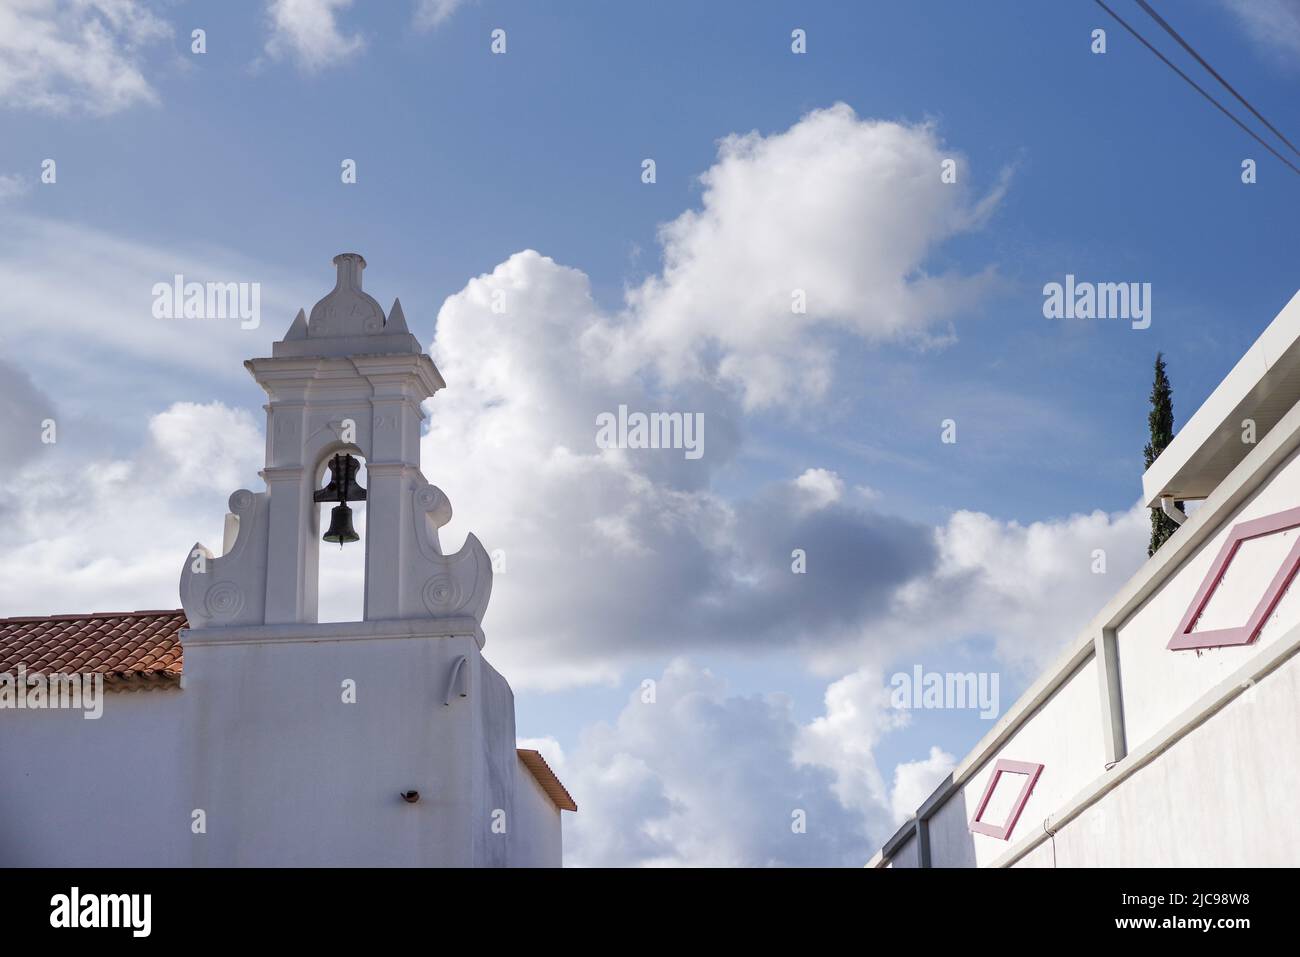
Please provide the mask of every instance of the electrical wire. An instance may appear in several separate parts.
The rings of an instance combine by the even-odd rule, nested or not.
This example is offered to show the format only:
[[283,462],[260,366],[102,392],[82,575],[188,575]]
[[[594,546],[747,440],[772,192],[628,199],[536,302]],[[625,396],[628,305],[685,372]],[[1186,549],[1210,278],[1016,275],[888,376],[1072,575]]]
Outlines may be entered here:
[[1275,127],[1221,75],[1156,11],[1144,0],[1136,0],[1139,6],[1145,11],[1168,33],[1203,67],[1276,136],[1300,157],[1300,150]]
[[1254,139],[1270,153],[1299,176],[1300,169],[1263,139],[1167,58],[1133,27],[1116,13],[1102,0],[1093,0],[1097,4],[1179,76],[1239,127]]

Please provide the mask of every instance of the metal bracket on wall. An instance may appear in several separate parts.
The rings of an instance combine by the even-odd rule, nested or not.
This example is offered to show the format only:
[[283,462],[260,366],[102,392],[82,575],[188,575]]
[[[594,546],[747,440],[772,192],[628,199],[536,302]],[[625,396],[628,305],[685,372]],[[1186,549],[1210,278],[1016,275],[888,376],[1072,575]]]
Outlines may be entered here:
[[457,659],[452,668],[444,702],[444,706],[450,706],[453,696],[463,697],[468,697],[468,672],[466,668],[468,657],[463,655]]

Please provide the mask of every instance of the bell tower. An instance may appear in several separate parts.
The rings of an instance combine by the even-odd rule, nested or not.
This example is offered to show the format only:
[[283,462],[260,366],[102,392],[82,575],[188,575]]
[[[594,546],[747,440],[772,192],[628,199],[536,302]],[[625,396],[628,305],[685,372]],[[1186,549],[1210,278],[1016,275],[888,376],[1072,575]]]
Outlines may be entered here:
[[[517,751],[513,695],[508,683],[483,656],[482,620],[492,588],[492,562],[473,534],[455,554],[444,554],[438,533],[452,515],[449,499],[420,472],[422,404],[446,384],[409,329],[397,300],[387,314],[361,286],[366,261],[354,252],[335,256],[335,287],[306,314],[301,310],[271,355],[244,363],[267,396],[264,491],[234,491],[219,557],[197,542],[186,556],[179,587],[185,613],[179,759],[188,766],[177,821],[204,812],[207,831],[191,834],[188,861],[203,866],[455,866],[560,864],[560,806]],[[324,514],[331,547],[364,548],[364,609],[359,622],[318,622],[318,559]],[[366,531],[356,542],[349,503],[366,501]],[[363,483],[356,459],[367,463]]]
[[196,543],[185,562],[179,589],[191,629],[237,626],[305,624],[317,622],[321,495],[327,468],[356,454],[367,462],[367,532],[362,542],[345,547],[365,547],[364,621],[467,619],[481,647],[481,622],[492,588],[492,562],[472,533],[458,553],[444,555],[437,532],[453,514],[446,495],[426,480],[420,469],[421,404],[446,384],[407,326],[399,300],[387,314],[361,286],[366,260],[357,253],[343,253],[332,259],[337,271],[335,287],[306,314],[300,310],[283,339],[273,344],[271,357],[248,360],[245,365],[268,396],[264,492],[241,489],[232,494],[221,556]]

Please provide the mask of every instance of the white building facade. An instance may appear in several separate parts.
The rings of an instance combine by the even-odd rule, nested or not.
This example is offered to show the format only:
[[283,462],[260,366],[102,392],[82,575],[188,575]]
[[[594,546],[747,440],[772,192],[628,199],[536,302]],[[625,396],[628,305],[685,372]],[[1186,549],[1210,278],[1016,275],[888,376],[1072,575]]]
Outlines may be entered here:
[[[336,256],[337,284],[307,315],[301,312],[270,356],[245,363],[268,396],[264,490],[232,493],[222,555],[197,544],[183,559],[180,611],[58,616],[0,621],[0,672],[92,671],[107,678],[101,718],[88,720],[75,708],[0,711],[0,758],[7,769],[0,790],[0,865],[121,866],[560,866],[562,811],[577,807],[537,752],[516,750],[512,689],[484,658],[482,621],[492,587],[492,561],[473,534],[456,554],[444,554],[437,531],[452,517],[448,498],[421,474],[419,449],[424,402],[446,383],[410,331],[397,301],[388,314],[362,288],[363,257]],[[318,624],[318,554],[322,530],[320,492],[338,455],[365,461],[367,518],[365,553],[364,616],[357,622]]]
[[948,778],[868,863],[875,867],[1279,866],[1300,864],[1300,820],[1293,808],[1300,780],[1300,589],[1292,586],[1300,560],[1300,293],[1288,304],[1148,470],[1143,480],[1146,503],[1184,519],[1172,502],[1196,501],[1182,525],[1077,637],[1053,667],[1040,676]]

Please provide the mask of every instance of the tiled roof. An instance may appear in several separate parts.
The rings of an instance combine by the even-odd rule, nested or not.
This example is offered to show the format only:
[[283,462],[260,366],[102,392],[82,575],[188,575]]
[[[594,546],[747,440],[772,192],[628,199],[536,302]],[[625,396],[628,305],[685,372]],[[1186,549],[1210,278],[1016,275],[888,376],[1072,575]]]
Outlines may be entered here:
[[518,756],[559,810],[577,811],[576,803],[542,756],[537,750],[517,749]]
[[6,618],[0,620],[0,673],[13,673],[22,664],[29,673],[104,674],[108,681],[153,681],[176,682],[182,673],[182,649],[178,634],[187,622],[182,610],[152,610],[146,611]]

